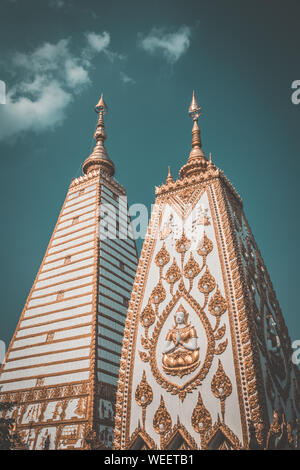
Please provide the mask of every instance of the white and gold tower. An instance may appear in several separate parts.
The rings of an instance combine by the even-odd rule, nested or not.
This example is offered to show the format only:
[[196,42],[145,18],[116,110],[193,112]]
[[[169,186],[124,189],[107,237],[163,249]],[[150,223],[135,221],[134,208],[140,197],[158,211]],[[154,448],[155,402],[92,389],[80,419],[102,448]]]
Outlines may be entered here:
[[116,449],[195,449],[286,448],[299,446],[300,383],[298,371],[292,363],[292,352],[287,329],[266,268],[244,214],[241,198],[222,172],[203,154],[198,121],[200,110],[194,95],[188,112],[193,119],[192,148],[187,162],[180,170],[178,180],[174,181],[169,171],[166,183],[156,189],[156,199],[137,270],[125,326],[117,396],[114,445]]
[[17,404],[11,412],[6,413],[6,417],[13,416],[24,443],[31,449],[41,449],[48,445],[52,449],[87,448],[87,440],[108,447],[112,445],[115,398],[124,325],[137,263],[137,252],[131,229],[125,190],[114,178],[114,165],[108,156],[104,144],[106,137],[103,117],[107,109],[102,96],[96,107],[99,117],[95,134],[96,144],[92,153],[84,162],[82,167],[84,175],[72,181],[45,255],[26,303],[9,348],[1,371],[0,382],[1,400]]

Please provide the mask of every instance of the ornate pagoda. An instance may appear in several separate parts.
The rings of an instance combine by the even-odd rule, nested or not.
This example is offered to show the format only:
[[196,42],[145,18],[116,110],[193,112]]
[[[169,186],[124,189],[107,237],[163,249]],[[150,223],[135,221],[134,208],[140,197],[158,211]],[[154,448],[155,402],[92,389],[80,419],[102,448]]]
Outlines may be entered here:
[[82,164],[83,176],[72,180],[45,255],[27,300],[8,350],[0,375],[0,400],[16,404],[12,410],[4,413],[6,417],[13,417],[17,431],[29,449],[66,449],[103,448],[112,446],[114,421],[116,387],[125,319],[137,264],[137,250],[130,223],[125,189],[114,178],[115,167],[108,155],[104,143],[106,137],[104,119],[107,107],[102,96],[95,109],[99,115],[95,134],[96,144],[92,153]]
[[114,449],[286,449],[300,447],[300,390],[299,371],[292,363],[292,352],[290,338],[267,269],[245,216],[240,196],[219,168],[203,153],[198,120],[201,112],[194,95],[188,112],[193,119],[192,148],[187,162],[180,170],[178,179],[174,180],[169,169],[166,183],[156,189],[156,198],[138,266],[126,320],[118,385],[115,424]]

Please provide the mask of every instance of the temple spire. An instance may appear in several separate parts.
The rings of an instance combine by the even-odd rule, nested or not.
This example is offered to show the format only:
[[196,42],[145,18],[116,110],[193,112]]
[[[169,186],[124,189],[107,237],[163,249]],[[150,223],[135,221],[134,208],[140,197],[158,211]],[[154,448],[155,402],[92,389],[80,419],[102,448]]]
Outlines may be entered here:
[[105,125],[104,120],[104,114],[107,114],[108,108],[105,102],[102,93],[100,99],[95,107],[95,111],[99,114],[96,130],[94,136],[96,144],[92,153],[84,162],[82,167],[83,173],[87,174],[94,170],[100,170],[106,173],[112,177],[115,171],[113,162],[110,159],[107,153],[104,143],[106,139]]
[[166,184],[174,183],[174,180],[171,174],[170,165],[168,168],[168,173],[166,181]]
[[192,100],[191,104],[189,108],[188,112],[190,116],[193,120],[192,137],[192,149],[189,156],[187,164],[182,167],[180,171],[180,177],[183,178],[187,176],[190,176],[206,169],[207,164],[207,160],[202,150],[202,145],[199,126],[198,125],[198,119],[201,114],[201,109],[196,100],[195,93],[193,90]]

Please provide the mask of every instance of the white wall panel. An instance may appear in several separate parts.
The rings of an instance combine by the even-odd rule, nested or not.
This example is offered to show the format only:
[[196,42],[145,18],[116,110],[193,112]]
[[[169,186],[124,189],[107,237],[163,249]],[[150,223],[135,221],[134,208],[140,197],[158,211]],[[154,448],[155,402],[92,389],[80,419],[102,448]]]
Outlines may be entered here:
[[86,349],[81,349],[73,351],[66,351],[61,353],[45,355],[38,356],[25,359],[26,358],[21,358],[17,360],[10,361],[4,365],[6,371],[10,369],[21,367],[27,367],[33,365],[41,365],[53,362],[84,357],[88,357],[90,352],[90,348],[84,348]]
[[68,330],[64,330],[62,331],[56,332],[54,338],[56,340],[62,339],[66,339],[69,337],[74,337],[82,335],[90,334],[92,329],[91,325],[86,325],[88,326],[72,328]]
[[89,379],[89,370],[85,371],[83,371],[76,373],[72,373],[64,375],[50,377],[46,377],[45,380],[44,384],[45,386],[54,385],[62,383],[68,383],[87,380]]
[[[80,193],[80,190],[71,192],[73,191],[68,192],[67,196],[67,200],[70,200],[78,197]],[[94,190],[95,188],[96,190],[96,184],[94,184],[90,186],[86,186],[84,189],[84,193],[82,194],[85,194]]]
[[[44,287],[52,285],[61,283],[70,279],[75,279],[78,277],[80,277],[93,273],[94,269],[93,265],[91,267],[83,269],[78,270],[70,273],[54,277],[50,279],[45,279],[47,280],[37,282],[36,284],[36,288]],[[59,286],[58,289],[59,291]]]
[[36,314],[46,313],[71,307],[75,307],[80,304],[87,303],[92,301],[92,297],[91,295],[87,295],[79,298],[73,299],[64,300],[51,305],[47,305],[39,307],[28,309],[27,310],[27,314],[31,313],[31,314],[35,315]]
[[60,284],[59,287],[55,286],[50,287],[33,291],[32,296],[32,298],[43,295],[48,294],[55,293],[59,290],[65,290],[85,284],[88,284],[93,282],[93,278],[92,276],[88,276],[78,280],[65,282]]
[[94,242],[90,242],[88,243],[82,244],[79,246],[74,247],[69,249],[65,249],[58,253],[52,255],[48,255],[45,260],[45,263],[49,263],[58,259],[64,257],[68,255],[73,255],[84,250],[88,250],[89,248],[93,248],[94,244]]
[[45,342],[46,340],[47,335],[46,334],[42,334],[34,337],[22,339],[16,338],[15,339],[13,346],[15,348],[19,348],[25,346],[30,346],[36,344]]
[[[92,290],[92,283],[91,285],[80,288],[79,288],[64,292],[64,299],[66,299],[74,296],[74,297],[79,295],[86,294],[90,293]],[[34,307],[40,305],[51,303],[57,301],[57,294],[53,294],[53,295],[48,296],[37,299],[35,299],[29,302],[28,306],[30,307]]]
[[75,204],[64,209],[62,214],[65,215],[75,210],[79,209],[88,205],[91,205],[95,203],[96,201],[95,197],[91,197],[91,198]]
[[4,392],[16,390],[20,390],[30,388],[34,388],[36,383],[36,381],[35,379],[31,379],[29,380],[23,380],[15,382],[0,384],[2,393]]
[[61,311],[44,315],[39,315],[34,317],[30,317],[27,321],[26,317],[22,322],[21,326],[23,327],[33,325],[35,325],[49,321],[61,320],[65,318],[72,317],[82,314],[86,313],[90,313],[92,309],[92,304],[87,304],[89,305],[84,305],[80,307],[68,309],[69,310]]
[[65,205],[65,207],[68,207],[74,204],[80,203],[94,196],[96,196],[96,191],[94,190],[95,191],[90,191],[74,199],[74,198],[68,199]]
[[62,222],[67,219],[76,217],[84,214],[88,212],[92,211],[96,209],[96,204],[92,204],[85,207],[81,209],[75,210],[73,211],[75,212],[64,214],[66,215],[62,215],[60,219],[60,222]]
[[[44,271],[50,272],[56,267],[64,266],[65,264],[65,257],[60,257],[60,259],[51,263],[45,264],[42,269],[42,272],[46,272]],[[81,259],[83,259],[93,257],[95,251],[91,250],[87,250],[89,251],[83,251],[77,254],[74,254],[70,259],[70,263],[72,263]]]
[[88,323],[90,322],[92,318],[91,314],[90,314],[85,315],[85,316],[68,320],[64,320],[48,324],[25,329],[23,330],[19,330],[17,334],[18,339],[20,337],[27,336],[35,334],[42,332],[49,332],[54,330],[63,328],[72,327],[76,325]]
[[[92,229],[93,231],[93,227],[91,227],[91,224],[93,224],[93,221],[91,221],[90,224],[86,223],[85,225],[90,225],[89,227],[85,228],[82,229],[70,234],[57,238],[56,236],[52,242],[52,246],[56,246],[56,245],[64,243],[75,238],[80,237],[87,234],[88,232],[89,234]],[[77,228],[80,228],[74,226],[74,230],[77,230]]]
[[50,271],[41,272],[38,278],[40,280],[45,278],[49,278],[57,275],[58,274],[62,274],[66,272],[75,270],[89,265],[93,263],[94,259],[93,257],[88,259],[84,259],[83,261],[79,261],[75,263],[70,264],[59,267]]
[[[44,365],[39,367],[35,367],[17,372],[19,378],[24,378],[34,376],[40,376],[67,371],[72,371],[74,370],[88,368],[90,360],[79,360],[81,361],[67,362],[63,364],[59,364],[48,366]],[[12,372],[8,371],[8,372],[4,371],[1,376],[1,380],[13,380],[16,376],[16,372],[12,371]]]
[[49,249],[49,253],[53,253],[59,251],[78,245],[93,240],[94,236],[94,229],[95,228],[91,227],[91,230],[93,230],[90,235],[84,236],[77,238],[72,241],[66,243],[62,243],[62,244]]
[[39,354],[43,354],[43,353],[62,350],[80,347],[89,346],[91,341],[89,337],[85,338],[73,339],[66,341],[62,341],[58,343],[51,343],[39,346],[34,346],[31,348],[19,350],[12,350],[9,355],[9,358],[24,358],[29,355]]
[[95,222],[95,218],[93,217],[93,213],[91,213],[90,217],[88,220],[84,220],[81,222],[71,223],[71,226],[68,227],[64,229],[58,230],[56,232],[54,236],[54,239],[64,237],[69,234],[75,231],[77,231],[94,223]]

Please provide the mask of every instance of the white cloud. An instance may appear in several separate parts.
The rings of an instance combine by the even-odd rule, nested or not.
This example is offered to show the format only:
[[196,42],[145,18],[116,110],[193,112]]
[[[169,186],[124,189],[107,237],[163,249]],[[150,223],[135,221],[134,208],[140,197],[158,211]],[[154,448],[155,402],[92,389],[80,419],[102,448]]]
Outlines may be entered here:
[[14,99],[13,93],[8,93],[6,105],[0,106],[0,121],[1,123],[0,140],[29,130],[36,131],[43,131],[60,124],[64,118],[66,106],[72,101],[72,95],[64,90],[58,82],[53,81],[40,88],[39,93],[37,98],[29,98],[24,96]]
[[97,34],[93,32],[90,32],[86,33],[86,37],[89,45],[91,48],[97,52],[100,52],[107,49],[107,48],[110,43],[110,36],[108,32],[105,31],[101,34]]
[[16,53],[13,57],[12,61],[14,66],[26,69],[27,71],[36,72],[48,72],[52,70],[56,70],[60,68],[62,62],[63,62],[72,56],[69,49],[70,39],[63,39],[54,44],[52,44],[47,42],[42,45],[29,54],[21,53]]
[[66,78],[66,80],[69,86],[73,88],[74,87],[85,85],[89,83],[90,83],[88,72],[83,66],[78,64],[76,60],[68,59],[65,64]]
[[42,131],[60,124],[65,116],[66,109],[75,95],[79,93],[90,83],[89,72],[93,64],[94,57],[101,52],[105,52],[108,58],[110,53],[115,54],[107,49],[110,42],[110,34],[104,31],[103,33],[85,33],[88,40],[88,47],[84,43],[81,50],[75,55],[72,50],[70,39],[62,39],[55,44],[46,42],[29,53],[15,53],[12,57],[10,66],[15,76],[23,78],[7,91],[6,104],[0,106],[0,140],[27,131]]
[[93,32],[87,32],[86,37],[89,47],[88,54],[95,52],[99,53],[102,52],[106,55],[108,59],[112,62],[116,59],[121,60],[125,59],[125,56],[109,49],[109,47],[111,40],[109,32],[104,31],[103,33],[97,34]]
[[147,52],[151,54],[162,54],[166,59],[169,63],[175,63],[186,52],[190,45],[191,28],[187,26],[181,26],[177,31],[169,32],[164,29],[153,28],[148,35],[144,37],[140,36],[139,45]]
[[126,83],[130,83],[132,84],[136,83],[136,81],[123,72],[120,72],[120,77],[122,82],[128,84]]

